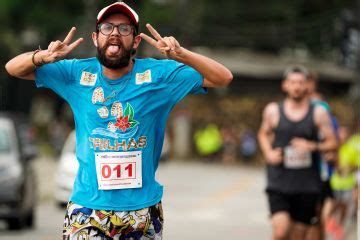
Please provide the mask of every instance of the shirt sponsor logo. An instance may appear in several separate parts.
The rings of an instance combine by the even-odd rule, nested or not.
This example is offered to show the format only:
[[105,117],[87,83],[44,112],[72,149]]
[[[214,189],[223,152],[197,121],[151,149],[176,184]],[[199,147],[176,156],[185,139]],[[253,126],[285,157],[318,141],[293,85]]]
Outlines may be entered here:
[[83,71],[81,76],[80,83],[81,85],[88,86],[94,86],[96,82],[97,78],[97,74],[94,74],[89,72]]
[[142,73],[136,73],[136,78],[135,76],[136,84],[139,85],[145,83],[151,83],[152,81],[151,74],[151,70],[149,69]]
[[90,145],[90,147],[96,151],[105,151],[109,150],[114,151],[127,151],[146,148],[147,146],[147,137],[145,136],[140,136],[138,139],[134,138],[130,138],[126,140],[124,139],[121,140],[117,139],[112,139],[96,137],[89,137]]

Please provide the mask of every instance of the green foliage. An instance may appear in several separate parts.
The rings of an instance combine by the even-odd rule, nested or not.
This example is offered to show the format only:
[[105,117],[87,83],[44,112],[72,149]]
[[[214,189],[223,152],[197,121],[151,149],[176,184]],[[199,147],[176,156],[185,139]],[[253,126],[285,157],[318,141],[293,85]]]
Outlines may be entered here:
[[146,23],[150,23],[164,35],[174,35],[178,36],[179,32],[179,28],[176,26],[177,22],[177,13],[178,7],[177,9],[178,4],[173,1],[169,1],[163,4],[159,4],[155,2],[151,1],[143,1],[140,10],[139,8],[139,13],[141,17],[140,20],[140,28],[143,32],[147,32],[145,25]]
[[[124,0],[140,14],[140,31],[146,32],[145,23],[150,22],[164,35],[175,35],[184,45],[198,45],[236,47],[246,47],[256,50],[279,51],[284,47],[304,46],[314,52],[328,51],[339,45],[339,32],[335,32],[342,8],[356,6],[356,0],[293,0],[289,1],[277,0],[254,0],[250,1],[228,0],[224,1],[212,0],[198,0],[194,1],[188,0]],[[0,49],[7,49],[11,55],[21,52],[26,48],[22,34],[25,30],[30,29],[39,34],[39,43],[45,48],[50,40],[61,39],[71,26],[76,25],[83,21],[86,14],[95,17],[98,11],[105,6],[114,2],[116,0],[81,0],[77,1],[69,0],[34,0],[30,1],[22,0],[0,0],[0,19],[2,23],[0,30],[2,37],[0,41]],[[26,46],[32,50],[35,46]]]
[[246,47],[258,50],[278,51],[285,47],[289,47],[304,46],[314,52],[328,51],[332,47],[339,47],[339,34],[336,30],[342,10],[346,7],[353,8],[356,4],[356,0],[333,0],[329,1],[317,0],[294,0],[290,1],[276,0],[229,1],[206,0],[202,0],[195,3],[188,3],[191,5],[196,4],[203,7],[200,30],[198,35],[193,39],[193,43],[197,45],[206,40],[207,45],[212,46],[221,45],[231,47]]
[[[22,32],[27,29],[32,29],[40,34],[41,32],[40,39],[44,43],[54,39],[68,30],[68,28],[74,24],[80,15],[81,17],[85,9],[82,1],[62,0],[54,0],[50,1],[44,0],[34,0],[30,1],[18,0],[0,0],[0,20],[2,23],[2,27],[0,30],[1,35],[7,37],[1,40],[0,44],[4,45],[12,49],[17,51],[21,49],[23,40],[21,37]],[[16,49],[11,45],[17,45]]]
[[[3,67],[9,59],[25,51],[34,50],[40,45],[44,48],[48,47],[49,42],[63,36],[68,30],[78,19],[84,13],[83,1],[63,0],[34,0],[30,1],[22,0],[0,0],[0,20],[1,24],[0,31],[1,36],[0,41],[0,50],[1,54],[0,63]],[[15,80],[9,81],[9,77],[4,71],[0,71],[0,78],[1,100],[2,98],[1,108],[10,107],[6,104],[15,104],[13,99],[16,98],[8,91],[17,89],[17,92],[21,92],[20,87]],[[24,37],[24,32],[30,30],[34,36],[33,43]],[[25,92],[31,91],[28,88]],[[9,106],[13,108],[14,106]]]

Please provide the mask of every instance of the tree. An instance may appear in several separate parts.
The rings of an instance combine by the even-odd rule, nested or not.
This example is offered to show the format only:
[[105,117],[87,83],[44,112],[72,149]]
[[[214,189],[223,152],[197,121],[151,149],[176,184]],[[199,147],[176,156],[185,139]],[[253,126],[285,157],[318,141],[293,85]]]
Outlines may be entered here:
[[[54,0],[50,1],[44,0],[34,0],[30,1],[18,0],[0,0],[0,17],[1,25],[0,32],[1,36],[0,43],[0,49],[2,56],[0,59],[0,63],[3,67],[9,59],[14,56],[23,52],[37,49],[39,45],[43,48],[47,48],[49,41],[63,36],[73,24],[79,20],[83,13],[83,1],[61,0]],[[29,87],[29,82],[12,79],[3,71],[0,71],[0,108],[3,110],[20,110],[29,109],[29,101],[28,100],[31,96],[33,87]]]

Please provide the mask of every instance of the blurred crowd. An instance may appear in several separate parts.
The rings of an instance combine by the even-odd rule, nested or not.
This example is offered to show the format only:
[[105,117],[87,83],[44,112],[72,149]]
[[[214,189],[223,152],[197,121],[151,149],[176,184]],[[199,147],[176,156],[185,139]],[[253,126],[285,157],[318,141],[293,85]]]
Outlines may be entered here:
[[229,124],[225,123],[219,126],[214,123],[209,123],[198,129],[194,133],[194,144],[198,153],[200,157],[207,159],[209,161],[216,161],[224,163],[236,163],[238,158],[248,162],[256,155],[257,151],[257,147],[256,134],[250,130],[245,131],[239,134],[233,126]]

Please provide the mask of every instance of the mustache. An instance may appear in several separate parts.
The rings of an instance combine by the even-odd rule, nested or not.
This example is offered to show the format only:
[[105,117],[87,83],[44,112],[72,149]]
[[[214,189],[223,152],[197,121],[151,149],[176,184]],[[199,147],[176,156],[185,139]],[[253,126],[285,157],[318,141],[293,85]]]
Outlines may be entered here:
[[123,41],[122,43],[121,39],[117,38],[112,38],[108,39],[104,45],[104,48],[106,48],[110,46],[111,45],[117,45],[122,48],[124,48]]

